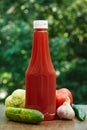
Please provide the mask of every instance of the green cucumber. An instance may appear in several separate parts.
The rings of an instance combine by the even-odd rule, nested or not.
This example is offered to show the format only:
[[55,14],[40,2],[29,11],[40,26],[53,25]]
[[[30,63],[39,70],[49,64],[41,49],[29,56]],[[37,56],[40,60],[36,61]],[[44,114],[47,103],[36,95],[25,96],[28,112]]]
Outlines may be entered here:
[[7,118],[14,121],[22,122],[35,124],[40,122],[44,120],[44,116],[40,111],[32,109],[21,108],[7,107],[6,108],[5,113]]
[[84,121],[86,118],[86,114],[84,110],[80,107],[78,105],[72,104],[72,108],[74,109],[76,117],[81,121]]

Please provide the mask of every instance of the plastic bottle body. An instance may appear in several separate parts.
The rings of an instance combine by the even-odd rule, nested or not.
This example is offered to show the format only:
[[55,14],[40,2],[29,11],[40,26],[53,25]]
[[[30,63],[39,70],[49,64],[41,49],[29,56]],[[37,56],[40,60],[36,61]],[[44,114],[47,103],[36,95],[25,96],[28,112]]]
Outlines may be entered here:
[[31,60],[26,72],[26,108],[30,108],[39,110],[40,111],[44,114],[45,118],[45,120],[53,120],[55,118],[56,108],[56,74],[53,66],[52,63],[50,56],[49,46],[48,41],[48,33],[46,29],[35,29],[34,33],[33,42],[32,51]]

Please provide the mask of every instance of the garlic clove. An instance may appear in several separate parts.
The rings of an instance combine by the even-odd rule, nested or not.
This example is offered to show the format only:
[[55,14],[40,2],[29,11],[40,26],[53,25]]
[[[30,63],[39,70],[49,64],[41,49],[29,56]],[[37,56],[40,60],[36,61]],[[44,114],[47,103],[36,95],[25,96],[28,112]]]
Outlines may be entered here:
[[57,114],[60,119],[70,119],[70,120],[74,119],[75,115],[75,113],[70,104],[69,99],[67,99],[64,103],[64,104],[57,108]]

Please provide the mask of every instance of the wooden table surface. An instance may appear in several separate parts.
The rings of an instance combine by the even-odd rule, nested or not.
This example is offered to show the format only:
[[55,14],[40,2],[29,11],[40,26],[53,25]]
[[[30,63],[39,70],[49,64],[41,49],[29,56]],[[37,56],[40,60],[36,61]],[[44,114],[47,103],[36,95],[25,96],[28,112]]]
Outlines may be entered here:
[[[87,117],[86,120],[82,122],[75,118],[73,121],[61,120],[45,121],[41,122],[40,124],[36,125],[21,123],[10,121],[5,117],[5,107],[4,105],[0,105],[0,130],[87,130]],[[86,112],[87,115],[87,105],[81,105],[81,106]]]

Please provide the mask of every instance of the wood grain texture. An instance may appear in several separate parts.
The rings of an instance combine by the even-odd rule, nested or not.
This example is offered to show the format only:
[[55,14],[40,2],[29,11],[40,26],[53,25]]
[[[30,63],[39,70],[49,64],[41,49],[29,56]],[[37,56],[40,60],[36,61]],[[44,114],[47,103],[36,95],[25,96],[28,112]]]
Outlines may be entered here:
[[[73,121],[63,120],[58,120],[48,121],[44,121],[37,125],[34,125],[21,123],[10,121],[5,117],[5,107],[4,105],[0,105],[0,130],[87,130],[87,117],[86,120],[82,122],[75,118]],[[81,105],[81,106],[86,112],[87,115],[87,105]]]

